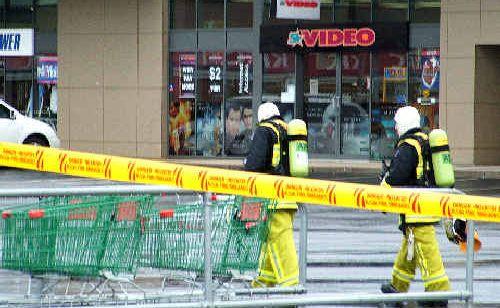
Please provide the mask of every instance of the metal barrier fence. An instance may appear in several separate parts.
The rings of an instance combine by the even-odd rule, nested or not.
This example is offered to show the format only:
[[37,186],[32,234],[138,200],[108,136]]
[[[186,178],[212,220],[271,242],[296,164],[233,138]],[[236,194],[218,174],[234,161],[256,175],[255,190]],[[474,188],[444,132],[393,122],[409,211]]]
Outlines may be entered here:
[[[204,260],[203,271],[204,275],[202,296],[196,297],[194,292],[189,293],[198,301],[184,302],[147,304],[142,306],[144,307],[278,307],[290,305],[361,304],[377,304],[390,303],[413,300],[423,301],[442,300],[464,300],[467,307],[472,307],[473,299],[473,236],[467,237],[466,266],[466,290],[443,292],[419,292],[399,294],[335,295],[313,297],[299,294],[307,291],[306,286],[307,273],[308,221],[307,208],[303,205],[299,205],[300,216],[299,249],[300,287],[256,289],[243,289],[233,290],[235,294],[265,295],[269,298],[263,299],[227,300],[215,299],[216,292],[213,280],[212,248],[212,226],[208,223],[204,224]],[[205,205],[209,204],[211,195],[207,194],[160,186],[138,185],[114,185],[108,186],[29,189],[0,189],[0,209],[6,209],[1,205],[10,204],[19,198],[31,198],[35,200],[40,196],[71,196],[98,195],[165,194],[178,198],[189,195],[198,194]],[[32,299],[20,301],[5,299],[0,299],[0,303],[27,304],[40,303]],[[211,211],[209,206],[204,206],[204,213],[205,221],[211,221]],[[439,192],[463,194],[457,189],[439,189]],[[285,298],[270,298],[271,294],[291,294],[296,294]],[[474,222],[469,220],[467,224],[468,230],[474,230]],[[96,304],[103,304],[100,300]]]

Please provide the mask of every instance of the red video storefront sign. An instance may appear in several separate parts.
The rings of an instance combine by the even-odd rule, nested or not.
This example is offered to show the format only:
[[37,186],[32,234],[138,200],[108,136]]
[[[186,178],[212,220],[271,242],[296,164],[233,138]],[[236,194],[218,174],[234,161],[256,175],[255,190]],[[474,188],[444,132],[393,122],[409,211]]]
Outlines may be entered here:
[[337,47],[341,46],[350,47],[360,46],[365,47],[372,46],[376,40],[376,35],[373,29],[366,27],[365,28],[327,29],[299,29],[289,32],[287,41],[287,45],[293,47],[298,46],[303,47],[304,45],[309,48],[316,47]]
[[285,0],[285,2],[286,6],[297,7],[308,7],[315,8],[319,5],[319,1],[315,0]]

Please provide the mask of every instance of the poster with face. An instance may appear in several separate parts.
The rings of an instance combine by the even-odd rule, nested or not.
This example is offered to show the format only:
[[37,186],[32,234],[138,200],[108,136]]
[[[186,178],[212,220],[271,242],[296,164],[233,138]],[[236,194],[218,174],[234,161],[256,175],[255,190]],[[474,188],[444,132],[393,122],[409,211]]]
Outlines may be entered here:
[[169,155],[193,155],[195,146],[194,125],[194,99],[181,99],[171,103],[169,107]]
[[222,126],[220,104],[209,103],[205,102],[197,105],[196,129],[196,137],[197,141],[196,143],[197,155],[210,156],[217,156],[221,154],[222,148]]
[[422,70],[421,76],[422,90],[439,90],[440,53],[439,50],[422,50],[421,64]]
[[230,101],[226,102],[225,119],[225,153],[228,155],[246,155],[251,140],[253,115],[251,101],[247,100],[245,101]]

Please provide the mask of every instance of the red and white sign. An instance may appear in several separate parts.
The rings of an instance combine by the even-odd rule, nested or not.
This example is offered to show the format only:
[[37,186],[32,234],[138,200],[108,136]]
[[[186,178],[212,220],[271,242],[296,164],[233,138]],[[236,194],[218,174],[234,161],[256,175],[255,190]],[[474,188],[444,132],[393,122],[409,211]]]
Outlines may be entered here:
[[287,45],[293,47],[298,46],[303,47],[304,45],[309,48],[316,47],[337,47],[341,46],[348,47],[354,47],[358,46],[365,47],[371,46],[375,43],[376,37],[375,31],[370,28],[366,27],[364,28],[326,29],[298,29],[294,31],[290,31],[287,40]]
[[289,19],[297,19],[320,20],[320,0],[277,0],[277,5],[276,18]]

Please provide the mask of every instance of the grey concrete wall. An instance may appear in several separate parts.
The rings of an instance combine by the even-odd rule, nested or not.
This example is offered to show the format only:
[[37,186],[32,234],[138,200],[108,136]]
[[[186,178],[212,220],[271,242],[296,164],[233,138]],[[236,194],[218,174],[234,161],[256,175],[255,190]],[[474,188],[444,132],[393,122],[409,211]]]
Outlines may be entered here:
[[167,4],[167,0],[88,0],[82,1],[60,0],[58,4],[59,106],[58,126],[63,148],[109,154],[143,157],[160,157],[162,153],[162,116],[165,111],[165,80],[167,49],[166,42]]
[[[485,159],[489,155],[484,149],[488,145],[477,136],[485,128],[483,120],[475,117],[476,108],[475,99],[476,74],[484,73],[475,69],[476,61],[476,45],[490,45],[500,44],[500,0],[442,0],[441,17],[441,61],[440,106],[440,126],[448,131],[454,162],[458,164],[500,164],[497,154],[497,160]],[[487,110],[480,106],[479,110]],[[495,133],[499,133],[497,125]]]

